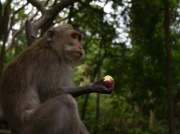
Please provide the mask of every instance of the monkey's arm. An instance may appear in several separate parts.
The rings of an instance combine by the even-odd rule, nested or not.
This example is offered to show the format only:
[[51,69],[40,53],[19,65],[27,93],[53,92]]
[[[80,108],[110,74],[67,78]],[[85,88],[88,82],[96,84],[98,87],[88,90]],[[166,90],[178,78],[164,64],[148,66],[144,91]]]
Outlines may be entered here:
[[87,85],[78,87],[64,87],[54,90],[51,92],[47,91],[49,92],[43,92],[43,96],[41,96],[41,98],[43,101],[49,98],[64,94],[70,94],[74,97],[76,97],[86,94],[93,93],[97,93],[110,94],[112,92],[113,88],[114,87],[108,88],[102,84],[103,80],[103,79],[100,80],[96,82],[92,83],[91,83]]
[[103,83],[103,79],[102,79],[98,81],[84,86],[78,87],[68,87],[61,89],[63,90],[62,94],[70,94],[74,97],[77,97],[85,94],[92,93],[97,93],[110,94],[112,92],[113,88],[114,87],[108,88],[101,83]]

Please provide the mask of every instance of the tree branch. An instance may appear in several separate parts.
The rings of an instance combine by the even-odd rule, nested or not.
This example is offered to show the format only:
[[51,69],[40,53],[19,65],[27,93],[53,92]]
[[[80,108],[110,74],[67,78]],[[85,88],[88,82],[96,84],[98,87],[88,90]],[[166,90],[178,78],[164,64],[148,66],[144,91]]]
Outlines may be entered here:
[[34,37],[37,33],[39,29],[43,28],[43,32],[42,33],[48,29],[60,11],[61,11],[65,8],[73,4],[78,1],[80,0],[62,0],[50,9],[46,10],[44,5],[39,2],[36,0],[28,0],[28,2],[29,2],[39,10],[42,12],[42,16],[36,21],[32,23],[29,21],[26,22],[26,33],[28,42],[28,45],[30,45],[29,43],[32,43],[33,42],[33,38],[31,37]]
[[[0,18],[1,18],[2,14],[2,4],[0,0]],[[1,20],[1,19],[0,19],[0,20]]]
[[10,13],[11,4],[12,0],[7,0],[4,8],[4,14],[2,14],[2,20],[1,25],[4,27],[1,27],[1,28],[0,32],[1,30],[0,35],[3,34],[4,34],[4,37],[3,42],[6,42],[8,35],[9,35],[8,30],[9,19]]
[[45,6],[47,6],[50,0],[47,0],[45,4]]
[[55,0],[53,4],[54,7],[56,5],[58,0]]
[[51,9],[51,11],[53,14],[57,14],[66,7],[67,7],[73,4],[78,1],[80,0],[67,0],[69,1],[65,0],[62,0],[62,1],[56,4],[56,6]]
[[9,47],[5,50],[7,51],[13,47],[14,45],[15,38],[21,33],[24,28],[25,25],[23,24],[19,30],[14,33],[12,37],[11,41],[7,46]]
[[0,17],[4,19],[1,20],[1,25],[0,29],[1,27],[0,34],[0,40],[1,40],[3,41],[0,53],[0,77],[1,77],[4,66],[5,50],[6,47],[5,44],[7,41],[9,35],[8,28],[9,20],[10,12],[11,4],[12,0],[7,0],[6,3],[5,7],[4,8],[4,14]]
[[27,1],[37,8],[43,15],[46,10],[44,5],[40,2],[36,0],[27,0]]
[[2,10],[2,4],[0,0],[0,25],[1,23],[0,27],[1,31],[0,29],[0,40],[2,37],[2,33],[3,33],[2,29],[3,23],[2,25],[3,21]]
[[46,11],[39,20],[37,20],[34,24],[37,28],[38,29],[44,26],[47,22],[51,22],[55,19],[59,12],[63,10],[64,8],[69,6],[73,4],[78,1],[80,0],[67,0],[69,1],[65,0],[62,0],[62,1],[58,3],[52,8],[48,10],[46,10]]
[[28,46],[29,46],[35,41],[36,37],[36,35],[37,31],[36,30],[35,32],[36,28],[28,19],[25,23],[25,27],[26,35]]
[[9,31],[8,32],[10,32],[10,29],[11,31],[13,24],[14,26],[14,19],[16,14],[20,11],[24,9],[24,7],[29,3],[24,4],[22,7],[21,7],[15,11],[14,12],[11,18],[10,22]]

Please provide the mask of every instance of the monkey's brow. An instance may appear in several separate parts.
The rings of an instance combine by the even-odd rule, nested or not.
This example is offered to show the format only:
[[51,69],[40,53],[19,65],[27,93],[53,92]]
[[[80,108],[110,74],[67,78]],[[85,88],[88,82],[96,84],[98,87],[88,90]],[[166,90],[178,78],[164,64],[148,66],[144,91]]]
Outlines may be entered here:
[[77,35],[79,40],[82,40],[83,36],[80,32],[74,29],[70,29],[72,30],[68,30],[67,33],[69,36],[76,35]]
[[81,34],[81,33],[75,30],[74,30],[69,33],[74,34],[82,35]]

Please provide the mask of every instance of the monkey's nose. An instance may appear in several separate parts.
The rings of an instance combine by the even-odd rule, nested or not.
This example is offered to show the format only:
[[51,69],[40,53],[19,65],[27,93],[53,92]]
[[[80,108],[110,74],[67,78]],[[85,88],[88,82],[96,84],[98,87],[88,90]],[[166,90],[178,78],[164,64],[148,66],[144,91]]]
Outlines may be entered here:
[[83,49],[81,45],[80,44],[79,49]]

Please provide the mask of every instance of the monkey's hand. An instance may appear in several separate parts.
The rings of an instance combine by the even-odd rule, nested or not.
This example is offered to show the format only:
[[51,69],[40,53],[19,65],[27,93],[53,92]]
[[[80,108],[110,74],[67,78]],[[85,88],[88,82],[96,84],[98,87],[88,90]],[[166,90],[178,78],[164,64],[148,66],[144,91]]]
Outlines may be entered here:
[[96,82],[92,83],[92,87],[94,91],[98,93],[111,94],[114,88],[114,81],[108,81],[104,78],[101,79]]

